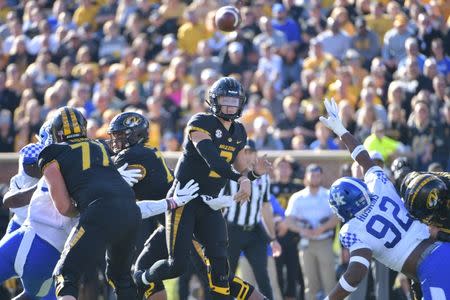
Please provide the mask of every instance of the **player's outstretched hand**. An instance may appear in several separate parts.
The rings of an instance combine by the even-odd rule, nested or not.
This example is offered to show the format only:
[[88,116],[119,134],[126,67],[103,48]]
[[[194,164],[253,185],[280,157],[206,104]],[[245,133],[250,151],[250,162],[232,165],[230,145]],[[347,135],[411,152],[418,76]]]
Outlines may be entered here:
[[125,181],[127,182],[130,187],[133,187],[134,184],[138,182],[142,175],[140,169],[127,169],[128,165],[128,163],[126,163],[117,169],[120,174]]
[[260,176],[269,173],[272,167],[272,166],[271,162],[267,159],[267,154],[264,155],[264,156],[256,158],[255,166],[253,171]]
[[339,110],[337,105],[334,99],[332,97],[331,100],[327,99],[324,100],[324,104],[328,115],[328,117],[320,116],[319,120],[326,126],[330,129],[337,135],[340,137],[349,131],[347,131],[347,130],[342,123],[339,116]]
[[239,189],[238,191],[234,196],[234,200],[237,202],[241,202],[248,201],[251,193],[251,182],[246,176],[242,176],[238,181],[239,185]]
[[202,195],[201,197],[204,203],[206,203],[211,209],[216,210],[231,206],[231,205],[234,201],[232,196],[220,196],[216,198],[214,198],[210,196]]
[[197,197],[198,195],[197,191],[199,190],[199,186],[197,182],[196,183],[193,179],[188,182],[187,182],[183,188],[180,188],[180,182],[177,182],[175,189],[175,192],[173,198],[177,206],[177,207],[182,206],[189,202],[191,200]]

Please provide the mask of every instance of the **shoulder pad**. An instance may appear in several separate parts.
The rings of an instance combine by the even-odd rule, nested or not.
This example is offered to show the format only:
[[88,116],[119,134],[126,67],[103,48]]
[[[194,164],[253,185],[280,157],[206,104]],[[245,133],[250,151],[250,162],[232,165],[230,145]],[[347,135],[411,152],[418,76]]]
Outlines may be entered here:
[[38,160],[38,164],[39,168],[40,168],[42,172],[46,165],[54,160],[62,153],[68,148],[68,145],[64,143],[60,143],[62,144],[51,144],[47,146],[40,152]]

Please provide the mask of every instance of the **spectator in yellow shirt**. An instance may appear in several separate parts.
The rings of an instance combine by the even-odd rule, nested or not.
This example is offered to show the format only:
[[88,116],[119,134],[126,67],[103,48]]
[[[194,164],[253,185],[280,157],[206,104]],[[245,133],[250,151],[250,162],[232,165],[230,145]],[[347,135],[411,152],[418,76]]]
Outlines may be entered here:
[[99,6],[95,4],[92,0],[80,0],[80,5],[76,10],[73,17],[73,22],[79,27],[80,27],[85,24],[90,24],[93,28],[97,29],[97,25],[95,20],[97,13],[99,9]]
[[332,18],[338,21],[341,27],[341,30],[345,32],[350,36],[354,36],[356,33],[356,29],[352,22],[349,19],[348,10],[344,7],[336,7],[332,10],[331,17]]
[[187,53],[188,55],[192,56],[196,54],[197,46],[198,42],[202,40],[206,39],[210,37],[210,33],[208,32],[204,23],[200,23],[196,12],[192,10],[193,11],[186,11],[185,16],[187,22],[180,27],[178,31],[178,37],[179,45],[180,49]]
[[348,100],[355,109],[357,103],[358,97],[360,90],[356,85],[352,83],[352,75],[349,67],[345,66],[346,67],[340,67],[337,72],[338,79],[334,82],[329,85],[327,96],[329,98],[334,98],[338,102],[344,99]]
[[363,144],[367,151],[376,151],[380,153],[385,161],[387,161],[393,155],[397,153],[401,150],[402,146],[400,142],[386,136],[385,133],[385,127],[384,123],[380,120],[374,122],[372,126],[371,133],[365,140]]
[[393,24],[393,19],[386,14],[384,14],[384,7],[382,3],[376,1],[371,3],[371,13],[365,16],[368,28],[373,31],[378,35],[380,43],[381,45],[383,42],[385,33],[392,28]]
[[305,69],[310,69],[318,73],[328,62],[335,71],[339,65],[339,62],[331,55],[323,51],[323,46],[320,41],[316,39],[312,39],[310,43],[309,56],[304,60],[303,67]]
[[247,132],[249,136],[253,133],[253,123],[256,118],[261,116],[268,122],[271,127],[274,123],[274,118],[271,112],[268,108],[263,106],[262,99],[258,94],[254,94],[249,97],[249,102],[248,109],[245,110],[240,120],[246,128]]

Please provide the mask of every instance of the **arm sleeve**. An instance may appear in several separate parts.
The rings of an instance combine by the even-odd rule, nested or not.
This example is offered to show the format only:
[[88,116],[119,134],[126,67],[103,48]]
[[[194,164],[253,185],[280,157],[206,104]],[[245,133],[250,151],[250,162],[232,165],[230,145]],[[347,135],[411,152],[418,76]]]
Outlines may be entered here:
[[213,142],[209,139],[206,139],[199,142],[196,146],[197,150],[212,170],[218,173],[220,176],[236,181],[243,175],[234,171],[229,163],[223,158],[219,154]]
[[142,218],[143,219],[144,219],[157,215],[164,213],[164,212],[168,210],[166,198],[161,200],[155,200],[157,201],[149,200],[145,200],[137,202],[137,204],[141,212]]

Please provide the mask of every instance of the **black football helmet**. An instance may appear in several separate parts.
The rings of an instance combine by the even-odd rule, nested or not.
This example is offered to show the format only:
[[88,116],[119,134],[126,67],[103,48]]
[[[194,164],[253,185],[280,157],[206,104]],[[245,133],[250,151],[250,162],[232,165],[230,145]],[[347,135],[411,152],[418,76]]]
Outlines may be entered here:
[[86,126],[87,122],[85,118],[81,112],[75,108],[67,106],[59,108],[51,122],[51,133],[54,141],[59,142],[64,142],[68,141],[72,139],[81,138],[85,138],[87,134]]
[[[231,77],[223,77],[213,83],[209,90],[209,99],[205,101],[209,104],[211,112],[216,116],[229,121],[239,118],[241,115],[244,107],[246,103],[246,99],[244,91],[241,84],[235,79]],[[235,97],[239,99],[239,106],[237,112],[234,114],[226,114],[222,112],[221,106],[219,103],[219,97],[222,96],[231,97]]]
[[406,207],[411,215],[416,218],[427,224],[434,225],[438,227],[442,227],[442,225],[449,216],[449,191],[446,184],[437,176],[429,173],[424,173],[413,177],[409,180],[405,180],[404,184],[406,185],[404,193],[402,198]]
[[142,115],[138,113],[134,112],[124,112],[114,117],[110,123],[107,133],[110,135],[110,146],[114,153],[117,153],[124,149],[132,146],[139,143],[146,143],[148,140],[149,121]]
[[395,181],[395,185],[398,191],[400,190],[400,187],[403,180],[408,173],[412,172],[412,167],[407,157],[398,157],[392,162],[391,167],[391,171],[393,175]]

